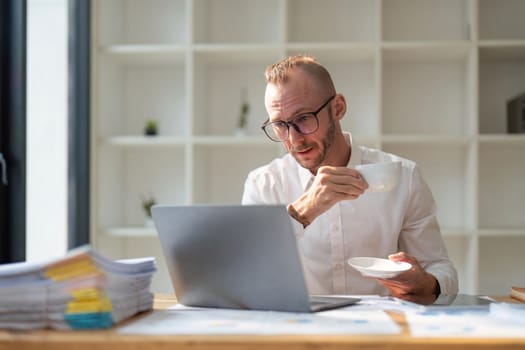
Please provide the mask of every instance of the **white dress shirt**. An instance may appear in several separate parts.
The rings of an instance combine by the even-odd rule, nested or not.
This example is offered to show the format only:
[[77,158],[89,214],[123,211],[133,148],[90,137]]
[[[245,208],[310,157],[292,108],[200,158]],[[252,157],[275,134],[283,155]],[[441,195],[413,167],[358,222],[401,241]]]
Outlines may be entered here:
[[[297,239],[307,285],[311,294],[388,294],[388,290],[374,279],[362,277],[360,273],[347,264],[347,260],[352,257],[367,256],[387,258],[389,254],[404,251],[418,259],[423,268],[437,278],[442,294],[454,294],[458,291],[457,273],[447,254],[436,217],[436,207],[431,191],[423,179],[415,163],[392,154],[353,144],[351,135],[344,133],[352,148],[351,156],[348,168],[360,164],[402,160],[402,172],[399,183],[395,189],[389,192],[366,192],[355,200],[341,201],[317,218],[306,228],[291,218]],[[242,200],[242,204],[289,204],[301,196],[313,182],[314,176],[310,171],[300,166],[290,154],[286,155],[250,172],[246,181]]]

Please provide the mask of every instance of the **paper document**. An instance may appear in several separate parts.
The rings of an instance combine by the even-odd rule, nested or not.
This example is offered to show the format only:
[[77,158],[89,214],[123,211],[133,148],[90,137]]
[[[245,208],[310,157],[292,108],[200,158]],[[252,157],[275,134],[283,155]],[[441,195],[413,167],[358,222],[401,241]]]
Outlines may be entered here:
[[[502,338],[514,337],[525,338],[525,332],[524,323],[515,322],[513,315],[514,311],[501,309],[495,303],[490,306],[491,310],[495,305],[498,311],[478,310],[463,310],[451,309],[435,310],[423,312],[407,312],[406,317],[411,335],[417,337],[462,337],[491,338],[495,337]],[[514,317],[520,317],[516,315]]]
[[272,335],[315,334],[397,334],[402,330],[388,315],[381,310],[369,310],[363,311],[355,310],[351,307],[315,313],[296,313],[264,311],[177,307],[168,310],[156,311],[134,322],[128,324],[118,329],[119,333],[128,334],[209,335],[216,335],[220,334],[229,335]]

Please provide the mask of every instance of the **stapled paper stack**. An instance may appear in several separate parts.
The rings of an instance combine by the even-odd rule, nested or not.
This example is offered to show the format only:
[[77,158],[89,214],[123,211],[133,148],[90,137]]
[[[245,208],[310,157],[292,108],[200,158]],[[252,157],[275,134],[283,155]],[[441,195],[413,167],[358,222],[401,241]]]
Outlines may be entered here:
[[153,305],[153,295],[150,291],[151,279],[156,269],[155,258],[128,259],[112,261],[95,252],[88,245],[72,250],[64,257],[41,263],[24,262],[0,265],[0,328],[9,329],[34,329],[43,328],[66,329],[92,329],[107,328],[142,311],[150,310]]

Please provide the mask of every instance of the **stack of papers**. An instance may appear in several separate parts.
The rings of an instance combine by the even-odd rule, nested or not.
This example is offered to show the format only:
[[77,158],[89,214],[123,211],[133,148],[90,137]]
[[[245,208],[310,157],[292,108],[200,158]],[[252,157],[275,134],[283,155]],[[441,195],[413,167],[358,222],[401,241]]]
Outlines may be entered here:
[[139,312],[153,309],[153,295],[150,291],[151,280],[156,269],[155,258],[128,259],[114,261],[101,256],[86,245],[71,251],[64,257],[40,263],[26,262],[0,265],[0,328],[21,330],[43,328],[66,329],[91,329],[108,328],[121,321],[130,317]]

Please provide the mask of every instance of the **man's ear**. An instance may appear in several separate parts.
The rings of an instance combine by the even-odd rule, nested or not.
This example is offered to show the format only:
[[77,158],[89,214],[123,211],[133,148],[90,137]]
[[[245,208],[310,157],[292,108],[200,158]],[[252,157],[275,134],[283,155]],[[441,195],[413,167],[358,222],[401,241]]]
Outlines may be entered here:
[[347,106],[345,97],[341,94],[337,94],[333,102],[332,113],[335,120],[341,120],[344,116],[345,115]]

